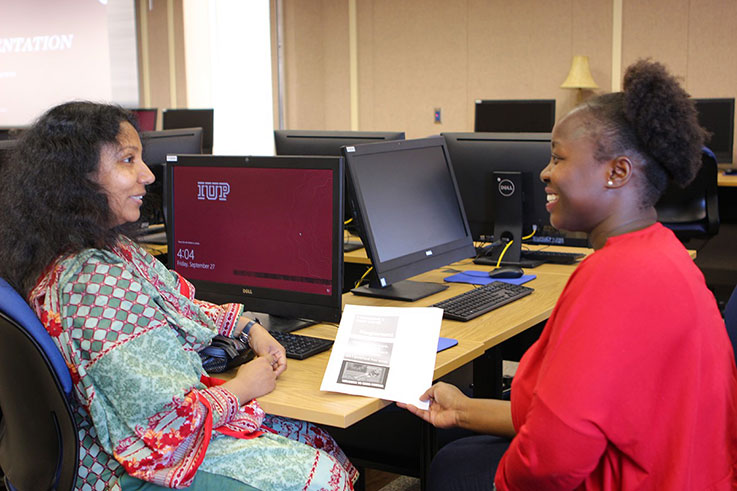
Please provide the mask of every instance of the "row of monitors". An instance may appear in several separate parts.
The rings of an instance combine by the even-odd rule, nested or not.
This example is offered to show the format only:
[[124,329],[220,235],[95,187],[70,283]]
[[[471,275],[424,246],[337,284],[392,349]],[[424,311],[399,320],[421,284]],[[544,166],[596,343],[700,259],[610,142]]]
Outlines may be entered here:
[[437,290],[437,286],[403,281],[410,277],[476,254],[445,142],[442,136],[416,140],[397,140],[343,147],[343,156],[235,156],[179,155],[169,157],[166,167],[167,232],[169,265],[193,283],[200,298],[216,302],[242,302],[261,322],[279,330],[290,330],[305,324],[285,322],[283,317],[302,320],[338,322],[342,313],[344,201],[347,180],[367,252],[374,266],[370,284],[380,296],[392,296],[398,288],[401,295],[425,295]]
[[[167,109],[163,111],[162,126],[164,130],[189,128],[193,128],[197,127],[202,128],[203,137],[202,141],[203,153],[211,154],[213,149],[214,117],[214,109]],[[154,108],[137,108],[133,109],[129,109],[136,117],[138,121],[140,131],[145,132],[155,131],[158,117],[158,109]]]
[[[475,107],[474,132],[551,132],[555,122],[556,101],[552,99],[526,99],[524,100],[476,100]],[[735,115],[734,110],[735,103],[734,98],[694,98],[694,102],[698,113],[699,123],[711,134],[706,143],[720,163],[731,163],[733,159],[733,144]]]

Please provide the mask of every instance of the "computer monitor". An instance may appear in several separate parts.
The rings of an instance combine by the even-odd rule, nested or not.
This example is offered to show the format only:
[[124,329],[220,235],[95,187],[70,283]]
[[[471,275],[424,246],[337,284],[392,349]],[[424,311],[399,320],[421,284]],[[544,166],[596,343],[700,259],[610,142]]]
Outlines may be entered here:
[[140,131],[155,131],[157,121],[158,109],[154,108],[136,108],[128,110],[136,116],[138,123]]
[[494,177],[494,172],[519,172],[521,181],[521,208],[519,213],[522,236],[528,236],[535,231],[528,243],[579,246],[589,246],[585,233],[559,231],[550,225],[550,217],[545,207],[546,201],[545,185],[540,179],[540,173],[550,160],[551,150],[551,133],[443,133],[454,167],[469,224],[474,239],[486,242],[501,239],[495,231],[496,222],[501,218],[508,223],[515,210],[506,209],[502,217],[498,217],[498,180]]
[[715,154],[718,163],[733,163],[733,146],[735,115],[735,102],[734,98],[695,98],[694,101],[698,114],[699,124],[711,133],[711,137],[707,139],[706,146],[710,148]]
[[267,157],[191,155],[178,156],[167,164],[169,266],[196,285],[197,297],[217,303],[242,302],[266,328],[282,331],[290,331],[316,321],[339,322],[342,310],[343,255],[342,249],[344,172],[343,159],[339,157]]
[[145,226],[165,223],[165,191],[166,187],[164,183],[165,175],[164,171],[167,160],[167,155],[186,154],[202,154],[202,128],[184,128],[184,129],[162,130],[141,133],[142,151],[142,158],[151,170],[155,177],[154,183],[148,186],[141,210],[141,224]]
[[351,201],[361,237],[373,266],[368,286],[352,289],[355,294],[412,301],[447,288],[440,284],[409,281],[408,278],[474,255],[474,247],[450,159],[442,137],[423,138],[343,147],[348,178],[351,189]]
[[335,131],[313,130],[274,130],[275,146],[277,155],[324,155],[337,156],[341,155],[341,146],[353,145],[391,140],[405,140],[405,133],[397,131]]
[[167,109],[163,111],[163,129],[171,129],[199,127],[203,129],[203,140],[202,144],[203,148],[202,153],[208,154],[212,154],[213,148],[213,134],[214,128],[213,124],[214,116],[214,109]]
[[542,132],[547,133],[551,132],[555,121],[555,113],[556,101],[552,99],[532,99],[528,100],[475,100],[475,118],[474,131],[479,132]]

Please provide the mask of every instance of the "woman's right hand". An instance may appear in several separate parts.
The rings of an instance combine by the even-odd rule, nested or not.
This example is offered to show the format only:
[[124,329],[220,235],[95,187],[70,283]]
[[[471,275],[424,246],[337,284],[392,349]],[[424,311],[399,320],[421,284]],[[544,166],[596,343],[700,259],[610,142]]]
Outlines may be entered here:
[[270,356],[258,357],[247,363],[239,366],[236,376],[222,385],[222,387],[228,389],[238,397],[241,404],[245,404],[254,399],[269,393],[274,390],[276,383],[276,373],[272,367],[272,361]]
[[439,382],[426,391],[420,398],[422,400],[430,400],[430,405],[428,409],[424,410],[410,404],[397,403],[398,406],[408,409],[409,411],[438,428],[448,428],[459,426],[460,419],[465,403],[469,399],[457,387],[443,382]]

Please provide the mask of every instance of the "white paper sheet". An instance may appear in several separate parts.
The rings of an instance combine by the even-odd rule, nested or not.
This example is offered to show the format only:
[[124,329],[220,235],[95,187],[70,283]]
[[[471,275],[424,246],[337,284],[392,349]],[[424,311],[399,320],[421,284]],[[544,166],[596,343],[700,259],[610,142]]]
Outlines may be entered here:
[[439,335],[443,310],[435,307],[385,307],[346,305],[321,386],[321,390],[368,396],[408,403],[427,409],[428,403],[418,399],[432,383]]

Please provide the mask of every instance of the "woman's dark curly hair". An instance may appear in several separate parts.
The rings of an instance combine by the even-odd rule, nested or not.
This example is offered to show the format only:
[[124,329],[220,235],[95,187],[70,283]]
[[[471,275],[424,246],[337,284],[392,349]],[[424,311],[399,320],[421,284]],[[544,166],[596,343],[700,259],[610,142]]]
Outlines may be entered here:
[[688,94],[662,64],[646,60],[641,60],[628,67],[624,76],[623,91],[599,96],[585,103],[581,109],[589,112],[595,121],[593,128],[598,146],[595,157],[599,160],[607,160],[623,154],[634,152],[645,162],[645,179],[643,183],[642,204],[647,207],[655,204],[671,180],[683,187],[692,181],[701,166],[701,152],[707,132],[699,125],[696,110]]
[[23,295],[27,296],[42,272],[61,254],[72,253],[88,248],[111,248],[121,230],[117,228],[111,229],[112,215],[104,190],[93,180],[99,165],[102,146],[116,143],[122,122],[127,122],[137,129],[136,117],[119,106],[78,101],[62,104],[47,111],[21,137],[0,172],[0,274]]

